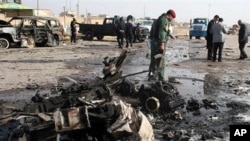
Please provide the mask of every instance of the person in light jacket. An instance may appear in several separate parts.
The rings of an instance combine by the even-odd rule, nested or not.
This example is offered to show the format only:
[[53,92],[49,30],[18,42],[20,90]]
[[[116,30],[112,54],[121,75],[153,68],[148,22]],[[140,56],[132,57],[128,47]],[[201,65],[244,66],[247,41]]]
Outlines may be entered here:
[[217,52],[219,49],[218,56],[218,62],[222,62],[222,52],[225,40],[225,35],[227,32],[225,29],[224,25],[222,25],[223,19],[224,18],[219,18],[219,19],[218,23],[215,23],[212,27],[210,32],[213,36],[212,40],[213,44],[213,56],[212,61],[215,62],[217,57]]
[[212,43],[213,38],[213,34],[210,33],[211,29],[214,24],[218,22],[219,18],[218,14],[217,16],[216,14],[213,19],[214,20],[212,20],[208,23],[207,34],[206,38],[207,42],[207,51],[208,49],[207,56],[207,60],[212,60],[213,50],[213,41]]

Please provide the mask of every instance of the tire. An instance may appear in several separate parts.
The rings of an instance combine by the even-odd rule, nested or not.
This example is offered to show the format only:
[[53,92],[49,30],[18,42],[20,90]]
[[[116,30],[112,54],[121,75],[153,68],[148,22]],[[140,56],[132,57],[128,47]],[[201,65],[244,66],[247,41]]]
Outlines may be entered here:
[[85,34],[85,39],[88,40],[93,40],[94,36],[92,31],[87,31]]
[[145,38],[141,37],[139,41],[140,42],[144,42],[145,40]]
[[200,36],[196,36],[195,39],[200,39]]
[[9,48],[10,47],[10,43],[8,39],[6,38],[0,38],[0,48]]
[[101,35],[97,36],[98,41],[99,40],[101,40],[105,37]]

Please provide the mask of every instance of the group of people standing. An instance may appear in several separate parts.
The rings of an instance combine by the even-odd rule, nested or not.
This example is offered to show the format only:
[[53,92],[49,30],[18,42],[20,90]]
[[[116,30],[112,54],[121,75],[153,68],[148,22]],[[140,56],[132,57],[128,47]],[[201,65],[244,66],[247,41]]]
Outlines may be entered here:
[[117,40],[119,48],[123,48],[124,44],[124,38],[126,41],[126,45],[127,49],[129,47],[133,47],[133,41],[134,37],[133,26],[132,19],[133,21],[133,16],[129,15],[127,18],[127,22],[125,24],[125,22],[123,18],[124,17],[120,17],[117,24],[116,24]]
[[[207,56],[207,60],[212,60],[214,63],[217,59],[217,51],[218,53],[218,62],[222,62],[222,52],[225,40],[225,34],[229,34],[228,33],[222,23],[223,22],[223,18],[221,18],[217,15],[215,15],[213,19],[208,23],[207,34],[206,41],[207,39],[207,47],[208,51]],[[248,57],[244,49],[246,44],[248,41],[247,27],[246,26],[241,20],[238,20],[238,24],[240,27],[239,31],[238,40],[239,45],[240,55],[239,59],[242,60],[248,58]]]

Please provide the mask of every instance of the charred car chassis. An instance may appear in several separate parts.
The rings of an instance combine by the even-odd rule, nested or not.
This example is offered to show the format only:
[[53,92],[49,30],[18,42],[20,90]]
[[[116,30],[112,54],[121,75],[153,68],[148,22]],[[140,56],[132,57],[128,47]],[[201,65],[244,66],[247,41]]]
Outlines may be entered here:
[[49,17],[27,16],[19,16],[11,18],[8,22],[7,22],[1,25],[0,26],[0,47],[3,48],[9,48],[11,44],[14,44],[19,47],[26,47],[45,46],[57,46],[59,45],[59,41],[63,39],[64,34],[64,30],[60,22],[55,18]]

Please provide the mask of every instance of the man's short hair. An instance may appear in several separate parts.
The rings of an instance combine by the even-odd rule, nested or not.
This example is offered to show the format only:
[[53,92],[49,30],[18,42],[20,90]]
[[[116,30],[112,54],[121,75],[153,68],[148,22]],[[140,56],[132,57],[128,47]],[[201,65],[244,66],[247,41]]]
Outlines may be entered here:
[[214,18],[219,18],[219,16],[217,15],[215,15]]

